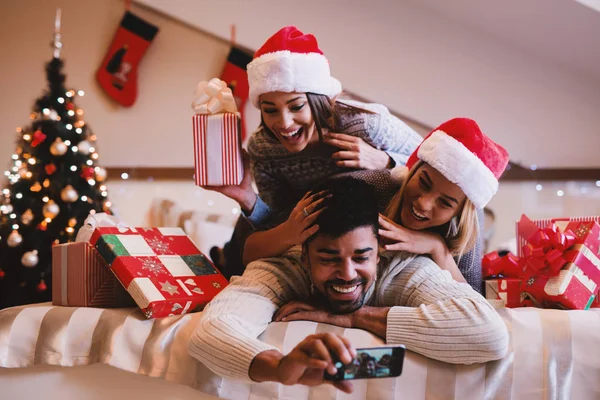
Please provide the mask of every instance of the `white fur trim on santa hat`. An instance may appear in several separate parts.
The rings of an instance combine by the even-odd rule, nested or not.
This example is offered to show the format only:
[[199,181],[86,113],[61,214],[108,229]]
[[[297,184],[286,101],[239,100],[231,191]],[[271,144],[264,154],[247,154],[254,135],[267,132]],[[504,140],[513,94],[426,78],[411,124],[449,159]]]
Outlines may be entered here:
[[258,99],[261,94],[277,91],[286,92],[298,92],[302,93],[309,92],[326,95],[332,97],[340,93],[342,88],[340,82],[330,75],[329,63],[324,55],[317,53],[293,53],[286,50],[261,55],[248,64],[247,69],[249,84],[249,97],[253,104],[258,108]]
[[460,142],[439,129],[432,133],[420,146],[417,154],[418,158],[426,162],[452,182],[458,185],[477,208],[484,208],[498,190],[498,181],[490,169],[484,164],[482,160]]

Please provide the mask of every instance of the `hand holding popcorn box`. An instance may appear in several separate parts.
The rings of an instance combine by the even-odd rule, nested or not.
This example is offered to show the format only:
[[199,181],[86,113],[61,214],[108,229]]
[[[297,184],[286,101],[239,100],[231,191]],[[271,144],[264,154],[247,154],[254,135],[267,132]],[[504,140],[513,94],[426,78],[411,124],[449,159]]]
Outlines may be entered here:
[[203,81],[198,84],[192,106],[196,114],[193,117],[195,176],[195,183],[199,186],[214,186],[237,185],[241,183],[244,175],[244,169],[242,157],[240,119],[232,92],[225,83],[216,77],[207,82]]

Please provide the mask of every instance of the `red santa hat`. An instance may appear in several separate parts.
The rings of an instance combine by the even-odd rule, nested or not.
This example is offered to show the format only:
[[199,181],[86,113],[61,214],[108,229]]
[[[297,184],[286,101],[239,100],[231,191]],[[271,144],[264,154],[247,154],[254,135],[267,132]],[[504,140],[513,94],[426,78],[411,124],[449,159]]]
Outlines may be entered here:
[[467,118],[454,118],[444,123],[430,133],[417,148],[409,158],[405,167],[397,167],[392,170],[392,176],[394,180],[399,181],[406,179],[408,172],[419,159],[428,163],[450,181],[458,185],[477,208],[483,208],[491,199],[498,189],[498,180],[504,171],[509,161],[509,156],[506,150],[483,133],[475,121]]
[[261,94],[277,91],[286,92],[314,93],[326,95],[332,97],[340,93],[342,89],[339,81],[331,76],[328,60],[318,46],[316,38],[311,34],[305,34],[293,26],[286,26],[269,38],[255,54],[252,62],[247,65],[247,70],[249,86],[249,97],[253,104],[258,108],[258,99]]

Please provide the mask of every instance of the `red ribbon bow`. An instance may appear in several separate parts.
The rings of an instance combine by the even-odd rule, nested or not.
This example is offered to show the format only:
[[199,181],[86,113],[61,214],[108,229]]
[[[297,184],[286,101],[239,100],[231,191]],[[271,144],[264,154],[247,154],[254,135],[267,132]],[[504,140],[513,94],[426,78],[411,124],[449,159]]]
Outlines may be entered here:
[[499,256],[498,252],[492,252],[484,256],[482,262],[482,272],[483,278],[486,278],[494,276],[502,276],[508,278],[520,278],[523,274],[522,266],[520,264],[520,258],[510,253],[502,257]]
[[522,247],[523,256],[521,260],[525,277],[543,276],[550,277],[557,275],[568,261],[564,254],[566,250],[570,248],[577,243],[577,237],[570,229],[562,233],[554,223],[550,223],[546,228],[542,229],[537,228],[530,220],[524,220],[525,216],[519,223],[519,229],[521,233],[534,231],[529,236],[527,240],[528,244]]

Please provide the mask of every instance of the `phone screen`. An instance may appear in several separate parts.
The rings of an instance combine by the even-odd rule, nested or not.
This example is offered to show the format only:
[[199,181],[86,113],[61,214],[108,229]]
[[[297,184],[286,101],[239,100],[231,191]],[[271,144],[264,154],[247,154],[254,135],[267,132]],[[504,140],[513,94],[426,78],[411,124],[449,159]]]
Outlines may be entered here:
[[325,380],[339,380],[362,379],[396,377],[400,375],[402,371],[405,350],[404,346],[391,346],[389,347],[381,347],[357,349],[357,357],[349,364],[343,364],[339,361],[334,362],[338,372],[334,376],[325,372]]

